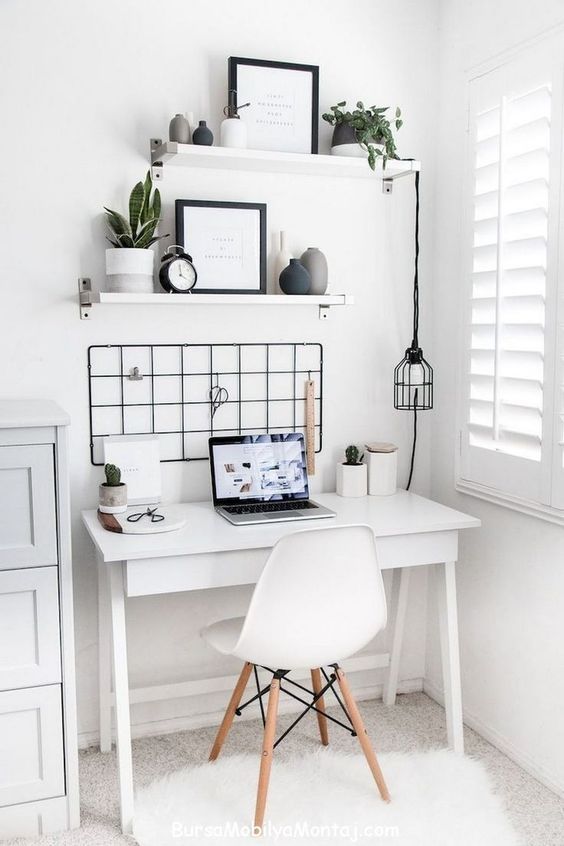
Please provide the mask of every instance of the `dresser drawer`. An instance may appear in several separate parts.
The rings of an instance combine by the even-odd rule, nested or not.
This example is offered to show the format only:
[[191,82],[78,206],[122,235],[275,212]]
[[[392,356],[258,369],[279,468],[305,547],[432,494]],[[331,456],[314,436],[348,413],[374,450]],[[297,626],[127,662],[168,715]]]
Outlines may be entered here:
[[65,791],[61,694],[61,687],[56,685],[42,687],[0,692],[0,807],[25,802],[30,802],[63,795]]
[[48,443],[22,446],[0,446],[0,570],[14,568],[52,565],[57,564],[57,543],[55,501],[54,458],[53,446]]
[[0,691],[56,683],[61,681],[58,581],[57,567],[0,571]]
[[0,843],[4,840],[15,838],[32,838],[59,832],[69,827],[68,810],[68,802],[66,796],[57,798],[6,806],[0,809]]

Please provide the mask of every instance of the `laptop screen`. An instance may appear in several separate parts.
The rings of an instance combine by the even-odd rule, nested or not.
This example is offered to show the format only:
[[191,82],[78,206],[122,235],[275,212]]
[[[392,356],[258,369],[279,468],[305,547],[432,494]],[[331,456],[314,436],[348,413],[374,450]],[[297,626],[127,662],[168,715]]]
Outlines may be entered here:
[[221,437],[214,437],[209,440],[213,495],[215,505],[232,504],[239,502],[260,502],[308,499],[309,495],[304,437],[301,433],[287,433]]

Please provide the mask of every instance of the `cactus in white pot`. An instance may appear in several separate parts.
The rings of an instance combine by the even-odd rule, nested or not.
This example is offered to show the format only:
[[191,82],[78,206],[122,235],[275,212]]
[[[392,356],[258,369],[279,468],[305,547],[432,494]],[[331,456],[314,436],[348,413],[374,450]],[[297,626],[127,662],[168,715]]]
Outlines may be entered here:
[[101,513],[112,514],[116,514],[125,512],[127,508],[127,487],[125,483],[121,482],[121,470],[116,465],[110,464],[106,464],[104,468],[106,478],[106,482],[99,484],[99,509]]
[[336,489],[338,495],[346,497],[359,497],[367,495],[367,467],[363,462],[364,456],[355,445],[349,445],[345,451],[345,462],[337,464]]
[[144,182],[138,182],[131,191],[129,202],[129,213],[127,218],[118,212],[104,206],[110,234],[107,238],[112,245],[111,249],[106,249],[106,270],[108,281],[108,289],[113,292],[126,293],[152,293],[154,289],[153,282],[154,253],[151,246],[168,235],[159,236],[155,234],[160,219],[161,207],[161,197],[158,189],[152,190],[152,178],[148,171]]

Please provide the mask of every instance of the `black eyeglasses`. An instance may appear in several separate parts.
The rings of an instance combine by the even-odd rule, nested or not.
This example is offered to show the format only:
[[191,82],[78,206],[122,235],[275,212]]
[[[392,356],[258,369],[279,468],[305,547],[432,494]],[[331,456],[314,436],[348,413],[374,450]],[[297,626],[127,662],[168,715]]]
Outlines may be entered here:
[[136,523],[140,521],[144,517],[150,517],[152,523],[159,522],[163,521],[165,519],[164,515],[157,514],[158,506],[153,509],[147,508],[145,512],[141,512],[133,514],[127,517],[127,521]]

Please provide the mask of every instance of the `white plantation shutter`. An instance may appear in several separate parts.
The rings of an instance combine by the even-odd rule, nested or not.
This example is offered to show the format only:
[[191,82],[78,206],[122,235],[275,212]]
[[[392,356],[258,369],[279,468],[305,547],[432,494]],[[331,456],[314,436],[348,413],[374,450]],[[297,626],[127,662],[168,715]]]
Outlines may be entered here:
[[[470,82],[468,212],[466,229],[468,294],[459,469],[459,479],[532,502],[550,504],[558,500],[553,478],[555,341],[561,129],[563,60],[562,47],[530,50]],[[557,415],[560,439],[564,441],[564,415]],[[556,406],[564,412],[564,381]],[[564,453],[561,447],[558,454],[564,479]],[[564,483],[561,500],[564,508]]]

